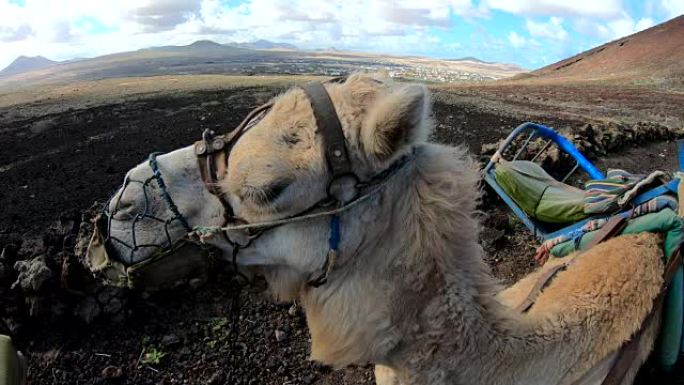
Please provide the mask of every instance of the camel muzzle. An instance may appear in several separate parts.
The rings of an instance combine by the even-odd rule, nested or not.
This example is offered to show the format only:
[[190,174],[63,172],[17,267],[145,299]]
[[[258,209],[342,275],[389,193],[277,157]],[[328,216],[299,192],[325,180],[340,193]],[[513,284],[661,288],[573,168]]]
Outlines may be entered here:
[[89,243],[86,255],[88,267],[94,274],[109,284],[119,287],[126,287],[134,289],[157,289],[169,286],[187,277],[199,274],[207,269],[213,250],[186,239],[179,240],[168,249],[160,248],[148,258],[133,264],[125,264],[112,248],[107,243],[101,229],[106,218],[102,216],[97,216],[95,229]]
[[[178,225],[183,228],[185,235],[192,230],[169,194],[155,158],[158,154],[154,153],[149,156],[148,162],[153,174],[145,180],[135,180],[127,177],[119,194],[115,195],[107,205],[105,210],[95,220],[94,231],[88,246],[86,257],[89,269],[95,274],[111,285],[139,289],[157,289],[170,286],[182,279],[199,273],[207,269],[214,249],[208,246],[194,242],[185,236],[179,238],[171,235],[178,232]],[[120,202],[125,190],[135,184],[140,187],[144,200],[141,211],[135,214],[130,222],[130,237],[123,239],[117,237],[112,223],[116,214],[120,209]],[[162,225],[165,237],[162,243],[147,243],[136,231],[146,220]],[[150,201],[154,194],[159,195],[167,206],[167,216],[163,217],[153,211]],[[141,259],[136,258],[136,253],[144,249],[154,251]]]

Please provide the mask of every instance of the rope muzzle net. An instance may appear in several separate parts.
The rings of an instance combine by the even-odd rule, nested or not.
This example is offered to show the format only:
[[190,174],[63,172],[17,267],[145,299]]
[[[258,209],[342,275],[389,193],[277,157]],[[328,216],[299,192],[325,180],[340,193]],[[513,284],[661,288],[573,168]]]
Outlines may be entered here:
[[[192,241],[186,236],[192,229],[167,190],[167,186],[161,174],[157,160],[158,153],[152,153],[148,159],[148,164],[152,171],[152,175],[144,180],[140,180],[127,176],[122,187],[110,200],[96,220],[95,229],[88,248],[87,261],[91,270],[112,285],[133,288],[150,288],[155,289],[170,285],[200,270],[207,268],[211,261],[209,256],[221,254],[212,247]],[[135,188],[134,194],[137,198],[133,204],[128,203],[122,204],[122,199],[129,188]],[[126,222],[126,227],[113,227],[115,219],[120,225]],[[117,233],[127,234],[126,238],[119,237]],[[160,239],[158,241],[150,240],[151,237]]]

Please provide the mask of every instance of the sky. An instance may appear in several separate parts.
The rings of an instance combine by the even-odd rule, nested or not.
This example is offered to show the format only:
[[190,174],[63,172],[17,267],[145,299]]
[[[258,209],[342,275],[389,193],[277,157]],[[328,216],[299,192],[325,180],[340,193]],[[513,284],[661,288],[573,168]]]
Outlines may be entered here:
[[262,39],[293,44],[304,49],[331,48],[402,55],[417,55],[448,59],[472,57],[487,61],[513,63],[529,69],[541,67],[598,45],[633,33],[684,14],[684,0],[112,0],[0,0],[0,69],[20,55],[33,56],[41,55],[53,60],[91,57],[153,46],[189,44],[197,40],[208,39],[221,43],[246,42]]

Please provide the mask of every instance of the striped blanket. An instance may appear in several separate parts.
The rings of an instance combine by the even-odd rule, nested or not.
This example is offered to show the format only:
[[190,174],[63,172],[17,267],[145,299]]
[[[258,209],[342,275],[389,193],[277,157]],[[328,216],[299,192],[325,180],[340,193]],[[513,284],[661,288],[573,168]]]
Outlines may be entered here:
[[[620,169],[609,169],[606,179],[589,181],[585,184],[584,205],[584,213],[589,215],[612,214],[622,211],[628,206],[629,202],[646,188],[655,184],[664,184],[670,179],[664,171],[656,171],[648,175],[638,174],[632,174]],[[607,216],[590,220],[577,230],[545,241],[537,250],[535,260],[543,265],[549,257],[553,247],[569,240],[577,241],[586,233],[600,229],[611,218]],[[678,200],[675,196],[667,195],[662,195],[633,208],[627,215],[632,218],[659,211],[665,208],[669,208],[676,212],[678,208]]]
[[[608,221],[611,217],[602,217],[587,222],[580,228],[570,233],[564,234],[546,241],[540,245],[536,252],[534,259],[542,265],[547,261],[551,253],[551,249],[557,245],[573,239],[577,243],[585,233],[591,232],[602,228]],[[631,218],[639,217],[649,213],[657,212],[667,208],[671,209],[676,212],[678,208],[678,202],[677,198],[671,195],[661,195],[634,208],[627,214]]]
[[621,210],[646,187],[656,183],[663,184],[669,179],[666,173],[662,171],[656,171],[648,175],[638,174],[632,174],[620,169],[609,169],[607,173],[606,179],[588,181],[585,185],[584,204],[584,210],[585,214],[593,215],[598,214],[610,214]]

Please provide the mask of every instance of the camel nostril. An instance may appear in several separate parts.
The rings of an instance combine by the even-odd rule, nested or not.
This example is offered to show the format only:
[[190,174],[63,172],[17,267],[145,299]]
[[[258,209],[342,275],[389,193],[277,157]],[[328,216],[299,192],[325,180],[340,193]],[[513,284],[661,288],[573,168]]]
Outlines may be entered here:
[[125,202],[121,201],[116,207],[113,207],[111,212],[114,217],[118,220],[126,220],[131,219],[135,216],[136,212],[136,206],[131,202]]
[[134,196],[129,193],[125,193],[120,191],[113,197],[112,197],[108,205],[108,212],[118,220],[124,220],[131,219],[136,213],[136,200],[130,198]]
[[144,187],[136,183],[137,184],[127,184],[112,197],[108,205],[108,210],[111,215],[116,217],[117,220],[127,220],[131,219],[144,211],[148,201],[148,196],[145,192]]

